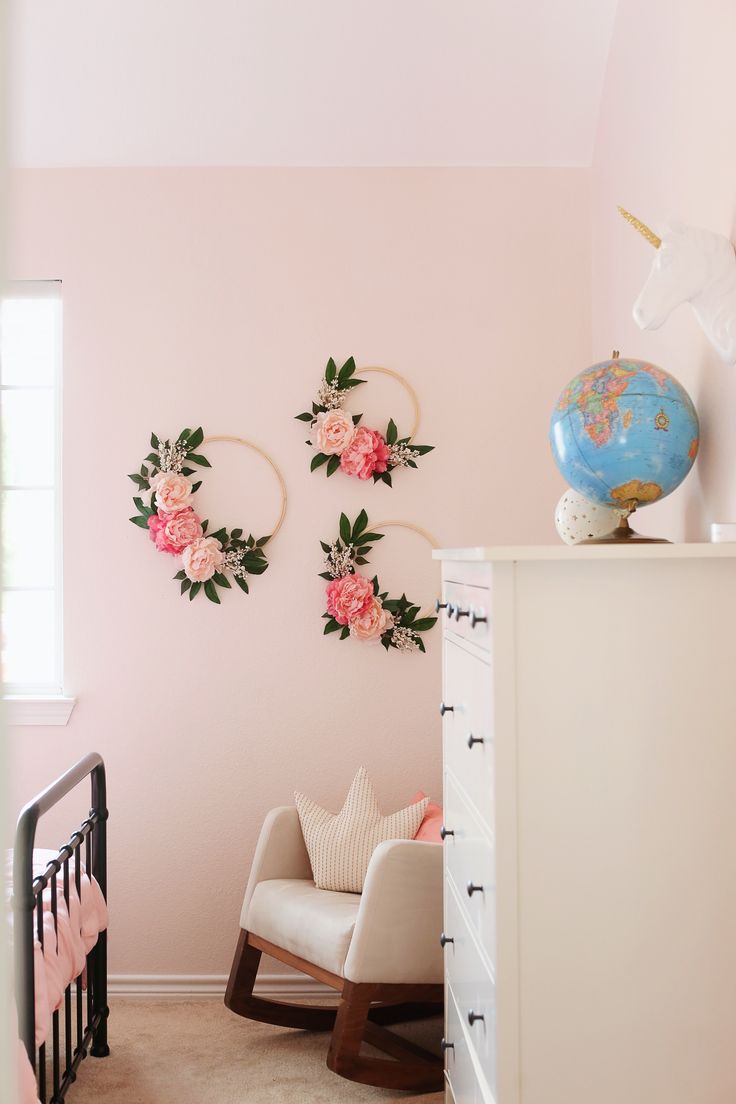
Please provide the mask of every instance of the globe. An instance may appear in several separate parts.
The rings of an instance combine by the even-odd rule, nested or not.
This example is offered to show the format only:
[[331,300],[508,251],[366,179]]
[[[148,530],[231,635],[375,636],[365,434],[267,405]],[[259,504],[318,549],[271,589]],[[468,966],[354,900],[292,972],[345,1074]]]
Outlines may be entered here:
[[563,391],[552,414],[550,429],[550,442],[557,465],[570,486],[595,503],[630,510],[662,499],[676,489],[690,471],[697,455],[699,444],[699,423],[694,404],[681,384],[665,370],[645,361],[615,357],[588,368],[575,377]]

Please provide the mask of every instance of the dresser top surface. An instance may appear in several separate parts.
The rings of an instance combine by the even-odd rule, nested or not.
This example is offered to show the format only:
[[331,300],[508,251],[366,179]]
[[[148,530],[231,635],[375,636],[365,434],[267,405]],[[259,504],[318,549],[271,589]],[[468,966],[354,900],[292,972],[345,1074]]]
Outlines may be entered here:
[[736,543],[703,543],[579,545],[575,546],[557,545],[539,545],[525,546],[503,545],[492,547],[470,547],[450,549],[435,549],[432,554],[435,560],[462,562],[502,562],[559,561],[627,559],[687,559],[704,558],[709,559],[736,558]]

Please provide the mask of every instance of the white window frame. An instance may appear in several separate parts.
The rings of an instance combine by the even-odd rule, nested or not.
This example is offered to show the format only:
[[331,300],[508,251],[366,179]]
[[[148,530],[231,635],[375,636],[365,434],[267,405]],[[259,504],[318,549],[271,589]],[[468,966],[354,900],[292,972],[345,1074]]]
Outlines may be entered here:
[[[59,330],[55,344],[57,353],[52,383],[48,385],[5,384],[0,376],[0,395],[9,391],[34,390],[54,390],[54,421],[55,443],[53,480],[52,485],[16,487],[6,483],[0,473],[0,488],[2,492],[15,489],[31,490],[52,489],[54,496],[54,532],[55,544],[54,577],[55,633],[54,649],[55,667],[52,683],[36,685],[5,685],[3,689],[7,722],[12,725],[65,725],[68,721],[76,700],[64,694],[63,575],[63,497],[62,474],[62,395],[63,319],[62,285],[60,280],[19,281],[6,284],[2,290],[2,298],[59,298],[61,305],[59,316]],[[32,587],[9,587],[2,582],[2,593],[32,590]]]

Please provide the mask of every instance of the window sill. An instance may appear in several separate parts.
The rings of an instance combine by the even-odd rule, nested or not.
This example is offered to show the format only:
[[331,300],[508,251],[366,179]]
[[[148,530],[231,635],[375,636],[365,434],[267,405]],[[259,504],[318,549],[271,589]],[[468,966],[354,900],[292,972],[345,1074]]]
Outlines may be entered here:
[[29,696],[16,696],[8,695],[4,700],[6,723],[10,726],[66,726],[76,703],[76,698],[61,696],[37,697]]

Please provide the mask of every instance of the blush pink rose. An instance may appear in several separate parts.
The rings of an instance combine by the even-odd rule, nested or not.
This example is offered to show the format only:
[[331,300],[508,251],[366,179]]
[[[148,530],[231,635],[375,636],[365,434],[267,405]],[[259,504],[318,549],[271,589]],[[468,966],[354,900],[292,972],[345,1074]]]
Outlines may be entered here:
[[370,601],[362,611],[350,621],[350,633],[353,638],[366,642],[374,642],[379,641],[383,633],[393,626],[393,616],[383,608],[381,601],[373,596]]
[[168,514],[161,511],[156,515],[149,517],[148,522],[151,538],[158,550],[172,554],[179,554],[193,541],[203,536],[202,526],[199,518],[190,507],[173,514]]
[[224,556],[220,542],[212,537],[201,537],[196,539],[183,550],[182,555],[183,568],[187,577],[193,582],[206,582],[221,568],[224,561]]
[[351,416],[347,415],[340,410],[334,410],[319,413],[312,427],[310,438],[311,443],[316,450],[327,455],[333,455],[342,453],[352,440],[355,434],[355,427]]
[[327,612],[342,625],[347,625],[367,607],[373,598],[373,584],[362,575],[355,573],[330,581],[326,587],[327,597]]
[[175,513],[191,506],[192,483],[185,476],[173,472],[157,473],[150,485],[155,494],[155,504],[158,510],[167,513]]
[[386,471],[389,454],[389,449],[380,433],[367,427],[358,426],[349,445],[342,453],[340,459],[340,466],[346,474],[356,476],[363,480],[369,479],[374,472],[381,473]]

